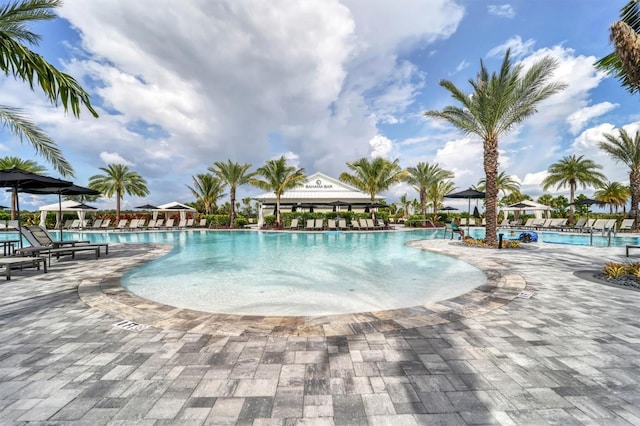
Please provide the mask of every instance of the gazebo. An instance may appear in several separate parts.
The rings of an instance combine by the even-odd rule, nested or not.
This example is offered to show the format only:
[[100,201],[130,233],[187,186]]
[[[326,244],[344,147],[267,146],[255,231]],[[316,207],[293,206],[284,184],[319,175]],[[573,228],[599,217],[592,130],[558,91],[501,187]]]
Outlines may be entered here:
[[[84,223],[86,212],[95,211],[97,208],[90,207],[82,204],[77,201],[70,200],[66,200],[61,203],[56,203],[42,206],[38,209],[41,213],[40,222],[40,226],[45,226],[46,222],[47,213],[53,211],[57,213],[62,212],[76,212],[79,220]],[[57,218],[58,224],[62,220],[58,213]]]
[[517,203],[511,205],[507,207],[502,208],[503,211],[508,212],[512,212],[516,215],[522,212],[533,212],[536,219],[541,219],[544,213],[545,218],[550,218],[550,213],[551,207],[546,205],[542,204],[529,200],[524,200]]
[[[286,207],[293,209],[302,204],[301,208],[307,208],[312,205],[314,209],[326,209],[355,207],[364,209],[371,204],[371,198],[369,194],[365,193],[350,185],[318,172],[307,177],[305,181],[298,187],[285,192],[280,199],[281,208]],[[258,225],[262,227],[265,211],[275,211],[276,197],[274,192],[267,192],[251,198],[258,201]],[[385,198],[377,195],[373,198],[375,204],[381,201]]]

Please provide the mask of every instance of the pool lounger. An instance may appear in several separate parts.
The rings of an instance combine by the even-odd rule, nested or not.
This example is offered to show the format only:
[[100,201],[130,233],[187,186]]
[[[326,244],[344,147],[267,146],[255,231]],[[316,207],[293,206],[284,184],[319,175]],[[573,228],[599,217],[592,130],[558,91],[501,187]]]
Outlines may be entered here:
[[636,248],[640,249],[640,245],[626,245],[626,257],[629,257],[629,249],[632,248]]
[[5,275],[7,280],[11,280],[11,267],[36,267],[39,271],[41,263],[43,266],[44,273],[47,273],[47,266],[46,259],[42,257],[0,257],[0,267],[4,267]]
[[32,256],[39,257],[42,255],[48,255],[49,259],[54,255],[59,258],[61,256],[66,255],[70,255],[75,258],[75,252],[86,251],[93,251],[97,260],[100,256],[100,246],[94,245],[77,245],[75,246],[55,248],[42,246],[38,247],[29,247],[16,249],[16,253],[26,256]]

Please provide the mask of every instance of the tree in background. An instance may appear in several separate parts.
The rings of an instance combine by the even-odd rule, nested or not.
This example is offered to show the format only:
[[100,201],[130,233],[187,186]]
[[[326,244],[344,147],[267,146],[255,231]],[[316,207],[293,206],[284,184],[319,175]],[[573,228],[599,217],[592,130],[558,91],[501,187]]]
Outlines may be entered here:
[[[581,202],[586,200],[590,197],[588,197],[584,194],[579,194],[575,197],[574,202],[574,208],[575,214],[580,215],[586,215],[588,212],[590,207],[586,204],[581,203]],[[549,196],[552,198],[554,197]]]
[[398,158],[392,161],[379,157],[370,161],[364,157],[354,162],[347,162],[347,167],[353,171],[353,175],[346,172],[341,173],[339,177],[340,180],[355,187],[360,190],[370,195],[370,202],[374,203],[376,194],[388,189],[393,185],[403,181],[407,178],[408,173],[400,167]]
[[632,0],[622,7],[620,13],[620,20],[614,22],[610,28],[610,39],[614,47],[614,51],[594,64],[597,68],[619,79],[622,87],[627,89],[631,93],[637,92],[640,88],[640,6],[636,0]]
[[569,222],[574,222],[574,202],[575,192],[578,185],[585,189],[588,186],[598,187],[603,185],[606,179],[604,175],[599,171],[602,167],[594,162],[574,154],[575,155],[567,156],[549,166],[548,170],[548,174],[542,182],[544,191],[556,184],[558,189],[562,187],[568,186],[570,190],[569,207]]
[[594,196],[595,199],[609,205],[611,214],[613,214],[615,207],[615,213],[617,214],[620,207],[624,207],[630,195],[630,191],[628,187],[619,182],[608,182],[595,191]]
[[226,163],[222,162],[214,162],[214,167],[209,167],[209,170],[215,174],[222,182],[229,186],[230,204],[230,227],[234,226],[236,208],[236,191],[239,186],[249,183],[255,173],[248,172],[248,171],[252,164],[244,164],[234,163],[229,159]]
[[570,205],[568,199],[562,195],[558,196],[554,197],[551,203],[551,206],[555,212],[557,217],[562,217],[566,216],[567,211],[569,207],[574,207]]
[[523,194],[518,190],[513,191],[506,195],[501,199],[499,204],[504,207],[520,202],[526,200],[532,200],[532,197],[526,194]]
[[[46,168],[34,161],[30,160],[24,160],[18,157],[10,156],[6,156],[1,158],[0,159],[0,170],[16,168],[32,173],[43,174],[46,172]],[[17,200],[17,194],[12,191],[11,194],[11,219],[16,220]]]
[[[538,197],[536,201],[540,204],[546,205],[547,206],[551,206],[553,200],[553,196],[552,195],[547,193],[548,194],[544,194],[539,197]],[[578,198],[579,197],[576,197],[576,201]]]
[[285,191],[300,186],[306,177],[303,168],[299,169],[293,166],[287,166],[285,157],[283,156],[276,160],[268,160],[265,165],[257,169],[254,176],[260,176],[265,179],[258,179],[254,177],[250,178],[249,183],[262,189],[268,191],[273,191],[276,197],[276,226],[281,226],[280,201],[281,196]]
[[485,243],[493,247],[497,246],[497,216],[498,194],[497,182],[498,172],[498,141],[501,136],[511,131],[535,113],[539,103],[567,87],[562,83],[547,83],[557,66],[557,62],[548,56],[534,63],[525,71],[521,64],[513,66],[510,57],[510,51],[507,50],[499,73],[490,74],[481,60],[481,68],[475,80],[468,80],[473,90],[471,94],[465,93],[448,80],[441,80],[440,85],[450,92],[452,96],[461,106],[447,106],[441,111],[433,110],[424,112],[425,116],[447,121],[465,134],[479,136],[483,142],[485,181],[486,185],[486,232]]
[[147,186],[146,180],[140,176],[137,172],[131,171],[128,166],[120,164],[111,164],[104,168],[98,168],[106,174],[100,175],[94,175],[89,178],[89,188],[99,191],[105,196],[109,198],[116,196],[116,221],[120,221],[120,208],[121,200],[125,194],[141,197],[148,195],[149,193]]
[[436,214],[443,202],[445,195],[451,192],[456,188],[453,182],[448,180],[444,180],[439,182],[435,185],[430,186],[427,191],[427,198],[428,202],[432,205],[433,209],[433,213]]
[[206,215],[212,214],[213,210],[216,208],[218,200],[225,195],[223,192],[225,183],[212,174],[207,173],[205,174],[199,174],[192,176],[193,182],[193,186],[187,185],[199,205],[201,205]]
[[629,190],[631,198],[631,204],[629,216],[635,219],[636,227],[639,222],[639,216],[638,204],[640,201],[640,131],[637,130],[633,138],[623,129],[619,129],[618,136],[610,134],[603,134],[606,140],[599,143],[599,147],[617,162],[625,164],[629,169]]
[[[502,170],[498,175],[496,179],[496,185],[498,193],[502,192],[504,197],[510,193],[517,192],[521,191],[520,190],[520,183],[507,174]],[[481,178],[476,185],[476,189],[482,192],[486,192],[486,178]]]
[[[98,116],[90,103],[89,96],[71,75],[60,72],[40,55],[31,50],[29,46],[38,46],[42,36],[29,30],[31,23],[55,19],[56,15],[52,10],[62,4],[59,0],[24,0],[3,4],[0,9],[0,69],[7,75],[12,74],[14,78],[28,83],[32,91],[37,83],[53,105],[61,103],[65,111],[71,110],[75,118],[80,116],[80,104],[84,105],[94,117]],[[33,145],[35,151],[49,163],[63,176],[73,176],[73,170],[54,141],[41,129],[26,117],[21,109],[0,105],[0,119],[22,142],[26,140]]]
[[454,173],[450,171],[441,168],[437,163],[431,164],[423,162],[419,162],[415,167],[408,167],[406,170],[408,174],[405,180],[419,193],[420,207],[421,215],[426,216],[427,194],[429,188],[433,186],[437,186],[439,182],[454,178]]
[[407,193],[404,193],[399,199],[399,203],[401,207],[402,211],[402,217],[406,219],[409,215],[408,208],[409,210],[410,201],[408,198]]

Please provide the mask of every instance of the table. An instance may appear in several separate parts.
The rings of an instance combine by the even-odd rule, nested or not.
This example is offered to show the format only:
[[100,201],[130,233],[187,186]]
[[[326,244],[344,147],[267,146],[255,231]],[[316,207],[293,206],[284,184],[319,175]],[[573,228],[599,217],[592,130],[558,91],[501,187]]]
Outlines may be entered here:
[[16,239],[17,240],[0,240],[0,244],[4,245],[3,246],[3,255],[5,256],[12,255],[14,252],[15,244],[19,243],[21,241]]

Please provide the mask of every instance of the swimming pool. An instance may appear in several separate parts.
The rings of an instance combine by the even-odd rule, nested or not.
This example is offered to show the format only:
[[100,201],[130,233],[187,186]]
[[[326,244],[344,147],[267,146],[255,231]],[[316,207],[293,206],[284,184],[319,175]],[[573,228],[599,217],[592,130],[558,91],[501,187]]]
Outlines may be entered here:
[[[182,231],[178,232],[125,233],[82,233],[81,237],[96,242],[169,242],[175,247],[168,255],[126,273],[121,284],[134,294],[164,304],[209,312],[251,315],[330,315],[403,308],[440,301],[466,293],[486,282],[485,274],[474,266],[454,258],[406,246],[406,241],[437,237],[436,231],[344,233],[340,232],[306,233],[237,231],[231,232]],[[67,238],[80,237],[78,233]]]

